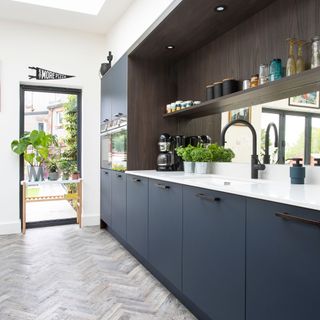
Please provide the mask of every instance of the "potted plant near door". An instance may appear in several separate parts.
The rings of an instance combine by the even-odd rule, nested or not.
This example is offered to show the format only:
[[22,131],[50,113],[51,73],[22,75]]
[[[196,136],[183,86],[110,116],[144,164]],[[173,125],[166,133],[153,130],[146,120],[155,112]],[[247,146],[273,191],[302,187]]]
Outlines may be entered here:
[[18,140],[12,141],[11,146],[12,151],[19,155],[23,155],[25,160],[28,164],[27,168],[28,170],[28,177],[29,181],[39,181],[44,180],[44,170],[43,163],[47,160],[49,155],[49,151],[53,146],[57,146],[57,142],[55,136],[48,134],[43,131],[33,130],[32,132],[26,133]]
[[51,160],[47,161],[47,167],[49,172],[48,175],[48,180],[53,181],[54,181],[58,180],[60,175],[59,176],[58,167],[58,161],[55,159],[49,159]]
[[58,166],[62,173],[62,179],[65,180],[69,180],[72,170],[72,162],[70,160],[63,158],[58,162]]

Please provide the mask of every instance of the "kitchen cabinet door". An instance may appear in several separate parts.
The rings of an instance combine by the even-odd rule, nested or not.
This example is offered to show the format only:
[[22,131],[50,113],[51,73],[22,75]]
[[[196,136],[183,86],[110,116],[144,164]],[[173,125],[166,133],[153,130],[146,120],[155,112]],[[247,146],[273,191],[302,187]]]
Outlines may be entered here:
[[101,220],[102,220],[109,226],[111,226],[111,175],[111,171],[107,170],[101,170],[100,175],[101,182],[100,187],[101,193],[100,197],[101,203],[100,202]]
[[128,86],[128,58],[125,54],[112,68],[113,73],[112,76],[113,85],[112,98],[112,120],[122,115],[127,116],[127,108]]
[[100,116],[101,118],[101,122],[108,120],[110,121],[112,118],[112,100],[114,88],[114,82],[113,80],[114,76],[114,72],[111,68],[104,76],[101,80],[101,112]]
[[182,186],[176,184],[149,179],[149,261],[155,269],[174,285],[177,289],[181,290],[182,246]]
[[136,176],[127,175],[127,243],[135,249],[143,258],[147,259],[148,225],[148,179]]
[[202,311],[211,319],[220,320],[238,320],[245,319],[245,217],[246,199],[238,196],[191,187],[183,187],[183,293]]
[[249,199],[247,213],[247,291],[247,320],[282,320],[286,319],[295,320],[307,319],[312,320],[320,320],[320,228],[312,221],[320,221],[320,212],[301,208],[253,199]]
[[124,240],[126,240],[126,174],[124,173],[113,171],[111,177],[112,188],[111,193],[112,194],[111,201],[112,223],[112,230],[119,236]]

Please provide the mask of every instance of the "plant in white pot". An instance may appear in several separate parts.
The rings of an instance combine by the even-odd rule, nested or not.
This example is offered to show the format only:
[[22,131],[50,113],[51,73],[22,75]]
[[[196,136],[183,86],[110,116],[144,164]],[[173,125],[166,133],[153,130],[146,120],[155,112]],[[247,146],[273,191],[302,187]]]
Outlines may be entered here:
[[19,155],[23,155],[25,160],[28,164],[28,177],[29,181],[37,181],[44,180],[44,170],[43,166],[44,162],[48,159],[49,153],[50,148],[57,145],[56,138],[52,134],[47,134],[43,131],[34,130],[30,133],[26,133],[18,140],[12,141],[11,146],[12,151]]
[[232,160],[235,156],[234,152],[230,149],[222,147],[224,146],[220,146],[217,144],[211,144],[207,147],[211,155],[211,159],[209,164],[209,168],[208,169],[209,173],[213,173],[214,169],[214,163],[217,162],[231,162]]
[[194,147],[194,148],[191,152],[191,157],[193,162],[195,162],[195,173],[200,174],[204,174],[209,173],[208,167],[209,169],[208,163],[212,161],[212,156],[210,151],[208,148],[201,146],[197,146],[199,147]]
[[184,172],[187,173],[194,173],[194,163],[192,160],[191,153],[194,149],[196,147],[189,145],[186,147],[181,146],[175,149],[178,156],[182,158],[184,166]]

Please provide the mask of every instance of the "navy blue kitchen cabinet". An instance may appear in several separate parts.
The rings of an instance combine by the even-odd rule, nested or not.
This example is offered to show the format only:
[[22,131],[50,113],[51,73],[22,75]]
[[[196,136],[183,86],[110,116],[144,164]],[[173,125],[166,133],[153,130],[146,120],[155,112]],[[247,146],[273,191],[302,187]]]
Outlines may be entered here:
[[246,275],[247,283],[246,287],[247,293],[246,302],[247,320],[299,320],[303,319],[314,320],[320,319],[320,229],[315,222],[320,220],[319,212],[301,208],[253,199],[248,199],[247,216],[247,270]]
[[127,108],[128,76],[128,57],[125,55],[107,72],[101,80],[101,122],[107,120],[111,121],[122,115],[127,115]]
[[101,122],[109,120],[110,121],[112,117],[112,93],[114,89],[113,86],[114,71],[111,68],[104,76],[101,80]]
[[127,242],[130,246],[136,250],[138,254],[147,260],[148,238],[148,180],[149,179],[135,176],[129,175],[127,177]]
[[183,293],[201,310],[211,319],[218,320],[240,320],[245,319],[245,226],[246,204],[245,198],[233,195],[191,187],[183,187]]
[[119,237],[126,241],[126,181],[126,174],[121,172],[112,171],[111,176],[111,181],[112,185],[111,192],[111,203],[112,225],[112,229]]
[[113,73],[112,80],[113,81],[112,86],[113,91],[112,92],[112,115],[111,120],[121,116],[127,116],[127,110],[128,88],[128,56],[124,55],[111,69]]
[[111,221],[112,223],[111,216],[112,218],[111,211],[111,171],[109,170],[101,170],[100,175],[100,186],[101,190],[100,205],[101,219],[109,226],[111,226]]
[[149,250],[148,257],[151,264],[157,271],[179,290],[181,290],[182,246],[182,185],[149,179]]

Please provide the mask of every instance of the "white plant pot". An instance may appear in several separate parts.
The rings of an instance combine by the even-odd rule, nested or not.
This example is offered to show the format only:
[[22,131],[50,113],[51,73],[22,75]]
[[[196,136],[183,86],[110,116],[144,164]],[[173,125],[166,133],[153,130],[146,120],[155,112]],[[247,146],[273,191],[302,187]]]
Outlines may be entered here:
[[195,165],[195,173],[198,174],[207,174],[208,172],[208,163],[206,162],[196,162]]
[[208,162],[208,166],[207,173],[212,174],[214,174],[214,170],[215,164],[214,162]]
[[183,162],[184,166],[184,172],[187,173],[194,173],[194,171],[195,163],[193,162],[185,162],[187,161]]

